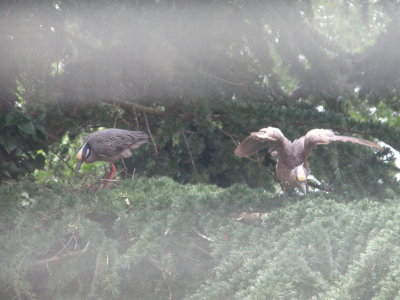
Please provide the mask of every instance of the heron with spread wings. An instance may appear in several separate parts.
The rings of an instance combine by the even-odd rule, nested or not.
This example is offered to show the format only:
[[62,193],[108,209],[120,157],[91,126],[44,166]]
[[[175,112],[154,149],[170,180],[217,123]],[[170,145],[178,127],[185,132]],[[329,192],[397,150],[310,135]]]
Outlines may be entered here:
[[328,144],[332,142],[349,142],[371,147],[379,150],[383,150],[379,145],[364,139],[348,136],[344,136],[338,135],[330,129],[314,129],[309,131],[303,136],[293,141],[288,140],[283,134],[280,129],[272,127],[268,127],[252,133],[240,144],[236,148],[234,152],[236,156],[243,157],[247,157],[270,145],[269,152],[272,156],[277,156],[276,173],[284,192],[286,191],[286,185],[300,188],[304,194],[308,193],[309,189],[307,178],[310,174],[310,166],[308,160],[315,146],[323,144]]

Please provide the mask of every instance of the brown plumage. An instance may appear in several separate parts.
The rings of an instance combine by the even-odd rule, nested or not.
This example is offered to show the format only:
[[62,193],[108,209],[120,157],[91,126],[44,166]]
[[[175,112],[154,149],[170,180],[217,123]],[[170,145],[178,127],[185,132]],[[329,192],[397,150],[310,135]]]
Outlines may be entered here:
[[354,137],[337,135],[332,130],[324,129],[314,129],[309,131],[303,136],[297,139],[292,142],[286,138],[278,128],[268,127],[252,133],[235,149],[234,154],[240,157],[247,157],[270,145],[269,152],[272,156],[278,156],[276,168],[276,172],[279,180],[284,191],[287,184],[301,189],[304,193],[308,192],[307,176],[311,175],[308,160],[315,146],[323,144],[328,144],[332,142],[349,142],[371,147],[382,150],[380,146],[370,141]]

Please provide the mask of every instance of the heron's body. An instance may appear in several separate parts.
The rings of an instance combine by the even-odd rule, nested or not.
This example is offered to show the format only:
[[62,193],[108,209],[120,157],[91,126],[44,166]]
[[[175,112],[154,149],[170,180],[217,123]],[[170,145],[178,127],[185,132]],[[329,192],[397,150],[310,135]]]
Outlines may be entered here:
[[280,181],[284,183],[286,182],[290,185],[297,186],[297,182],[293,180],[295,177],[291,175],[293,171],[297,166],[304,165],[306,171],[306,176],[310,175],[310,171],[307,160],[305,156],[304,148],[304,144],[303,140],[296,140],[292,142],[286,139],[282,148],[276,149],[276,155],[278,156],[276,168],[277,175]]
[[240,157],[246,157],[255,153],[271,144],[269,152],[272,156],[277,156],[276,173],[284,191],[287,184],[302,189],[305,194],[308,190],[307,177],[311,173],[308,159],[316,145],[323,144],[328,144],[335,141],[342,142],[349,142],[372,147],[381,150],[381,147],[369,141],[363,139],[347,136],[336,135],[333,131],[325,129],[316,129],[310,130],[307,134],[292,142],[286,138],[278,128],[269,127],[261,129],[259,132],[254,132],[241,143],[235,150],[235,154]]
[[90,163],[97,161],[106,161],[111,163],[112,169],[106,179],[110,179],[114,176],[116,169],[114,163],[115,162],[123,158],[127,158],[132,156],[132,150],[136,149],[148,141],[148,136],[144,132],[124,130],[122,129],[109,128],[91,133],[86,139],[83,145],[78,152],[76,157],[78,162],[76,169],[76,173],[78,173],[80,167],[83,162]]

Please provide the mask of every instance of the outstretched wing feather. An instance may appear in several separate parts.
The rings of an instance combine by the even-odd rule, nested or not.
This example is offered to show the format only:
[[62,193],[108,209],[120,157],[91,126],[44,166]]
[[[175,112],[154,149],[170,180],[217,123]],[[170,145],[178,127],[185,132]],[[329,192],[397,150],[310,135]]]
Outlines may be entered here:
[[257,139],[253,136],[248,136],[242,143],[237,146],[234,152],[235,155],[239,157],[248,157],[262,149],[267,147],[267,145],[266,141],[264,141]]
[[304,145],[306,156],[307,158],[311,153],[312,149],[317,145],[324,144],[328,144],[332,142],[349,142],[366,146],[372,147],[379,150],[382,150],[382,147],[370,141],[363,139],[349,136],[345,136],[337,135],[331,130],[327,129],[313,129],[308,132],[304,137]]
[[332,141],[346,142],[350,142],[353,143],[367,146],[372,147],[378,150],[382,150],[384,149],[380,146],[370,141],[363,139],[354,137],[346,136],[336,136],[332,138]]
[[259,132],[254,132],[249,136],[240,144],[236,148],[234,152],[235,155],[241,157],[247,157],[251,155],[268,146],[269,142],[275,145],[282,143],[285,138],[282,133],[278,128],[269,127],[261,129]]

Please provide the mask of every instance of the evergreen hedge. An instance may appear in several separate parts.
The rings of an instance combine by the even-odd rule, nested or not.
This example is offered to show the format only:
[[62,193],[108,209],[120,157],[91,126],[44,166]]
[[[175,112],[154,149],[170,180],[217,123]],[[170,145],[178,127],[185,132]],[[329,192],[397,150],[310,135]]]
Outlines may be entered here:
[[181,185],[166,177],[127,180],[106,190],[76,189],[58,184],[39,185],[27,182],[1,185],[0,238],[0,299],[252,299],[392,299],[399,296],[400,284],[400,224],[398,199],[359,199],[348,201],[338,196],[316,193],[304,197],[275,195],[261,189],[254,189],[241,185],[235,185],[225,189],[209,185]]

